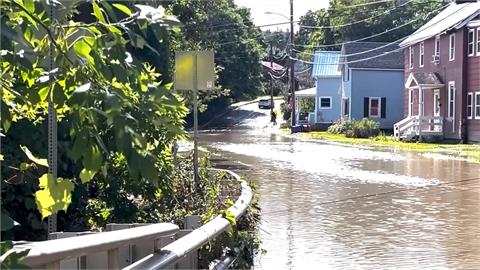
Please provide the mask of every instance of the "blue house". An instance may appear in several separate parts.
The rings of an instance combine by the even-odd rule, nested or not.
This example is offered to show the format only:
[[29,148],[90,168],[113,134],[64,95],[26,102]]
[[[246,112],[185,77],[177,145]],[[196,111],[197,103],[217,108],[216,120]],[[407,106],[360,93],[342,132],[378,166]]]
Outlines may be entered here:
[[314,115],[315,123],[326,124],[330,124],[341,118],[341,93],[340,89],[341,85],[341,73],[338,68],[341,52],[337,51],[316,51],[314,57],[314,63],[312,72],[312,76],[315,81],[315,113]]
[[343,119],[354,119],[359,120],[363,118],[368,118],[377,121],[382,129],[393,129],[393,125],[403,118],[404,69],[403,54],[398,45],[386,43],[372,42],[355,42],[342,45],[340,63],[338,67],[341,72],[341,113]]

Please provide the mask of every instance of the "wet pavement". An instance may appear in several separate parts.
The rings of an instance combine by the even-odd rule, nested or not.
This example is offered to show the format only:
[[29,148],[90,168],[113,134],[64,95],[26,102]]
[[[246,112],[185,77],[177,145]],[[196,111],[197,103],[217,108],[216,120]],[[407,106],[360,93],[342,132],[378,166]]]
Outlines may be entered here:
[[310,142],[284,137],[274,128],[268,125],[268,111],[259,111],[253,103],[242,108],[238,115],[235,111],[225,117],[222,130],[202,132],[200,145],[211,148],[216,166],[230,168],[252,179],[256,184],[262,210],[262,222],[259,229],[263,239],[262,248],[267,250],[266,254],[257,258],[256,268],[263,269],[480,269],[480,165],[463,161],[399,151],[386,151],[335,144]]

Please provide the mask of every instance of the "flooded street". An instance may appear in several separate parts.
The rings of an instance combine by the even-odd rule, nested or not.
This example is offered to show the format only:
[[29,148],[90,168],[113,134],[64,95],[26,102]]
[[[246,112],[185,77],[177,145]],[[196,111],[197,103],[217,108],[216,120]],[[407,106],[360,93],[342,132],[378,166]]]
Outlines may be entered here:
[[273,128],[266,126],[269,118],[253,104],[244,107],[241,114],[232,113],[224,118],[231,120],[224,131],[202,132],[200,145],[208,147],[212,152],[217,167],[227,167],[253,180],[256,184],[262,210],[262,222],[260,230],[263,240],[262,248],[268,252],[258,258],[256,268],[263,269],[480,269],[480,166],[474,163],[406,152],[395,152],[316,142],[308,142],[278,135]]

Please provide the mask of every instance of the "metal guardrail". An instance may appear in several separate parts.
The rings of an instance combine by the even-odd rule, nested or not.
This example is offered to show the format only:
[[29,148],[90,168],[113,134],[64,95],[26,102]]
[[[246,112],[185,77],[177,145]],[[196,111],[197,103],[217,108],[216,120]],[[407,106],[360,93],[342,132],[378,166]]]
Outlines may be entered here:
[[118,248],[126,246],[133,242],[151,240],[155,240],[164,237],[172,236],[178,232],[179,228],[177,225],[169,223],[159,223],[135,228],[80,236],[76,237],[28,243],[15,246],[15,247],[0,258],[0,262],[12,252],[22,251],[26,249],[30,250],[23,263],[31,267],[51,269],[60,269],[60,261],[64,259],[76,257],[103,251],[108,251],[108,269],[119,269]]
[[[208,223],[197,229],[185,236],[166,246],[160,250],[122,269],[126,270],[135,269],[163,269],[177,262],[193,251],[197,250],[214,238],[223,232],[232,224],[220,215],[208,222]],[[224,171],[230,174],[240,182],[242,187],[242,192],[241,194],[233,206],[227,209],[235,216],[236,220],[244,214],[253,197],[252,191],[248,184],[244,181],[235,173],[227,170],[215,170],[218,171]]]

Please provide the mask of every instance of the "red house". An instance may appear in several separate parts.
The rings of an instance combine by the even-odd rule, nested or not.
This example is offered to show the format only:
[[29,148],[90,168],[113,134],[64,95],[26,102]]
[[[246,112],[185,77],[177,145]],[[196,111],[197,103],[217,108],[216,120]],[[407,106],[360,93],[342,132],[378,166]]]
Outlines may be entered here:
[[480,141],[480,2],[472,1],[457,1],[452,3],[434,18],[404,40],[400,45],[404,50],[405,90],[404,95],[404,115],[405,119],[394,125],[395,138],[402,140],[425,139],[433,137],[466,141]]

